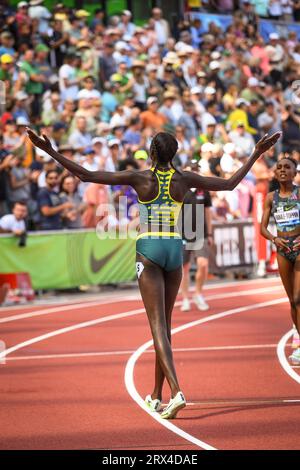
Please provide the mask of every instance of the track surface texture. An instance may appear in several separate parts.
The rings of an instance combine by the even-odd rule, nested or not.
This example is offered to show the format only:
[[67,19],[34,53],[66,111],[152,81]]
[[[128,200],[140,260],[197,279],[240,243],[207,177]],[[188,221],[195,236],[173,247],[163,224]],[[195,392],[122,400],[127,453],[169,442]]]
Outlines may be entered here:
[[[28,306],[15,309],[0,308],[1,341],[6,345],[0,365],[0,418],[1,426],[0,449],[162,449],[166,450],[227,449],[299,449],[298,418],[300,410],[299,368],[289,366],[286,361],[291,351],[289,334],[283,338],[292,327],[286,295],[278,278],[206,285],[205,296],[211,309],[201,313],[193,304],[190,312],[182,313],[180,309],[181,299],[179,295],[174,311],[172,343],[179,382],[189,404],[175,420],[167,421],[148,413],[143,407],[144,396],[152,391],[154,370],[154,355],[148,323],[139,294],[136,290],[125,291],[120,294],[102,294],[92,299]],[[164,389],[163,402],[167,403],[170,397],[167,384]],[[282,353],[278,353],[278,345],[283,337]]]

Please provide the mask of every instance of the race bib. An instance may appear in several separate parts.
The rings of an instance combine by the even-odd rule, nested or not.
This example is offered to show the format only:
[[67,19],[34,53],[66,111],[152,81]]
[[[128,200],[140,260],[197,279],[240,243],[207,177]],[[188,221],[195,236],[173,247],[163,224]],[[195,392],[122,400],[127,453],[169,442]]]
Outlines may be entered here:
[[139,279],[144,269],[144,266],[142,262],[136,262],[136,270],[137,276]]
[[300,223],[299,209],[298,209],[297,205],[290,205],[286,206],[279,206],[274,214],[274,216],[275,220],[278,225],[285,226],[296,225]]

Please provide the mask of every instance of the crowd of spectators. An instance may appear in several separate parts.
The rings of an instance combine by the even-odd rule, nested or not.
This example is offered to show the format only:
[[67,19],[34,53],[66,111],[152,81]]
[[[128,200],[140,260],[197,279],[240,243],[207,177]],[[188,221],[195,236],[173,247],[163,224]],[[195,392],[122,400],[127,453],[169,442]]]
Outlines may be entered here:
[[[14,11],[3,2],[0,8],[0,79],[5,90],[5,105],[1,112],[0,159],[0,218],[26,206],[26,220],[30,229],[48,230],[52,229],[94,227],[103,217],[98,207],[110,202],[117,206],[121,196],[127,196],[131,207],[137,202],[136,194],[128,187],[109,187],[79,182],[45,153],[33,147],[26,135],[26,125],[47,136],[58,151],[92,171],[100,170],[149,169],[149,148],[152,135],[162,130],[174,133],[179,143],[179,150],[174,162],[178,169],[188,168],[193,160],[198,161],[201,175],[228,177],[239,168],[249,156],[260,136],[282,129],[282,139],[254,168],[233,192],[212,194],[214,220],[225,221],[251,216],[253,192],[257,181],[263,178],[274,184],[272,168],[280,156],[289,153],[300,163],[300,64],[300,46],[296,31],[281,36],[273,32],[265,42],[258,32],[257,0],[254,6],[245,1],[234,14],[232,24],[224,31],[212,22],[206,31],[200,20],[179,21],[175,37],[159,8],[154,8],[148,21],[142,27],[134,25],[130,11],[126,10],[107,19],[100,8],[92,14],[84,10],[72,10],[59,3],[50,12],[40,0],[31,0],[30,4],[21,0]],[[297,2],[271,0],[268,8],[280,6],[296,16]],[[137,217],[136,210],[126,209],[125,222]],[[124,223],[117,217],[111,224]],[[225,0],[214,5],[225,4]]]
[[239,1],[233,0],[203,0],[201,3],[202,9],[205,9],[205,11],[222,13],[232,13],[240,8],[241,4],[246,4],[249,9],[252,4],[252,12],[263,18],[287,21],[300,21],[300,0],[243,0]]

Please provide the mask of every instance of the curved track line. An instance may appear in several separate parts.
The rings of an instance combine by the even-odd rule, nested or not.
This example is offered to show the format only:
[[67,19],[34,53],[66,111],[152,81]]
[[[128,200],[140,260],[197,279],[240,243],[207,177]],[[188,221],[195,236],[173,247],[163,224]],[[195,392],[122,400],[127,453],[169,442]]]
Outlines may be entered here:
[[[151,412],[146,406],[142,398],[137,391],[134,382],[134,368],[137,361],[144,352],[151,346],[153,346],[153,340],[149,340],[149,341],[140,346],[129,359],[126,365],[125,372],[125,384],[128,392],[135,402],[154,419],[166,428],[197,446],[206,450],[217,450],[217,449],[187,433],[169,421],[162,419],[158,413]],[[255,308],[261,308],[282,303],[287,302],[287,298],[279,298],[279,299],[237,308],[228,310],[217,314],[211,315],[195,321],[187,323],[171,330],[172,335],[198,325],[222,318],[234,314],[252,310]]]
[[291,329],[282,337],[278,344],[277,349],[277,353],[279,361],[281,365],[287,374],[298,383],[300,384],[300,375],[297,374],[290,365],[285,355],[285,350],[286,344],[289,339],[293,334],[293,329]]

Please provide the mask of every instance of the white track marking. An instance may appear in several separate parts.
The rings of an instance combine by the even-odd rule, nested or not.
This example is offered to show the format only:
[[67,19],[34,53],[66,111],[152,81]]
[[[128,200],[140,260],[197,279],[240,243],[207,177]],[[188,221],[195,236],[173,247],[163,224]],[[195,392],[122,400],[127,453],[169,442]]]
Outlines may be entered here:
[[41,310],[39,310],[22,314],[5,317],[0,319],[0,323],[6,323],[10,322],[43,315],[54,313],[69,311],[96,306],[104,305],[133,300],[141,300],[133,296],[129,298],[125,297],[118,298],[115,300],[112,299],[101,301],[100,300],[91,302],[81,303],[61,305],[58,307],[53,307]]
[[[125,371],[125,381],[127,389],[135,401],[147,412],[162,425],[192,443],[201,448],[209,450],[215,450],[215,448],[180,429],[169,421],[162,419],[149,411],[145,406],[143,400],[137,392],[134,385],[133,378],[133,371],[135,363],[141,354],[153,344],[152,340],[143,345],[132,355],[127,363]],[[13,352],[35,343],[69,332],[79,329],[113,320],[127,317],[139,314],[144,312],[144,308],[100,318],[93,320],[77,324],[48,333],[31,339],[18,344],[3,351],[0,355],[0,359],[5,357]],[[263,307],[273,305],[288,301],[284,298],[262,303],[254,304],[250,306],[242,307],[217,314],[192,322],[183,325],[172,330],[172,335],[176,333],[200,324],[230,315]],[[238,292],[231,297],[237,297],[241,294]]]
[[[25,347],[58,335],[86,327],[91,326],[109,321],[127,317],[139,314],[145,313],[145,308],[134,310],[117,314],[111,315],[80,323],[67,327],[52,331],[52,332],[33,338],[18,344],[5,350],[0,353],[0,359],[5,357],[15,351],[21,349]],[[241,296],[241,292],[238,292],[231,296],[232,298]],[[256,290],[246,291],[247,293],[255,294]],[[176,302],[175,307],[180,305],[182,302]],[[277,303],[276,299],[274,302]],[[214,316],[209,317],[213,318]]]
[[[122,350],[118,351],[100,351],[80,353],[65,353],[49,354],[39,355],[17,356],[9,357],[5,359],[8,361],[17,361],[51,359],[71,358],[92,357],[110,356],[127,355],[133,354],[135,350]],[[277,344],[263,344],[261,345],[250,345],[228,346],[195,347],[189,348],[173,348],[173,353],[180,352],[202,352],[217,351],[221,350],[224,351],[237,350],[260,349],[266,349],[268,348],[273,349],[277,347]],[[148,349],[144,354],[152,354],[155,352],[154,349]]]
[[[95,306],[107,305],[108,304],[134,300],[141,301],[141,298],[137,298],[136,296],[131,296],[127,297],[122,297],[112,301],[112,299],[101,301],[88,302],[79,304],[68,305],[64,305],[57,307],[53,307],[46,309],[29,312],[22,314],[14,315],[2,318],[0,318],[0,323],[7,323],[28,318],[55,313],[75,310],[83,308],[87,308]],[[240,291],[238,292],[238,296],[245,296],[250,295],[253,293],[258,294],[262,294],[266,293],[273,292],[274,287],[265,287],[263,288]],[[223,294],[218,294],[207,296],[205,300],[216,300],[224,298],[232,298],[234,293],[225,293]],[[176,307],[177,306],[181,305],[182,301],[176,303]]]
[[[149,341],[140,346],[129,359],[126,365],[124,378],[125,380],[125,385],[129,394],[137,404],[153,418],[163,426],[172,431],[176,434],[194,444],[198,447],[207,450],[215,450],[217,449],[187,433],[169,421],[162,419],[158,413],[153,413],[148,409],[139,393],[137,392],[134,381],[134,369],[137,361],[140,357],[149,347],[153,346],[153,340],[149,340]],[[287,302],[287,298],[281,298],[274,300],[250,305],[229,310],[202,318],[202,319],[187,323],[171,330],[171,334],[173,335],[195,326],[225,317],[231,315],[253,310],[253,309],[266,307],[277,304]]]
[[285,355],[285,348],[286,344],[289,339],[293,334],[294,330],[292,329],[286,333],[281,339],[278,344],[277,349],[277,353],[279,361],[281,365],[287,374],[299,384],[300,384],[300,375],[297,374],[293,369],[289,363]]

